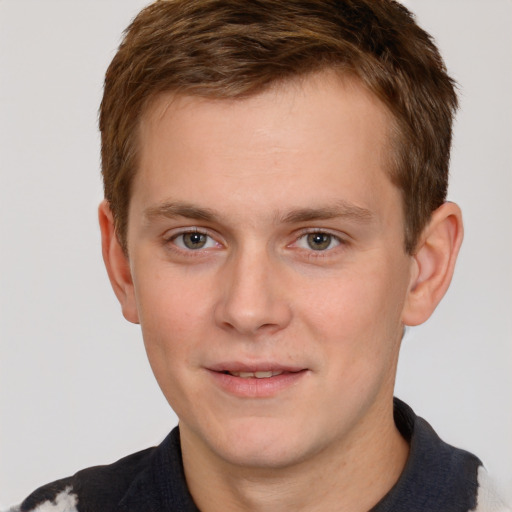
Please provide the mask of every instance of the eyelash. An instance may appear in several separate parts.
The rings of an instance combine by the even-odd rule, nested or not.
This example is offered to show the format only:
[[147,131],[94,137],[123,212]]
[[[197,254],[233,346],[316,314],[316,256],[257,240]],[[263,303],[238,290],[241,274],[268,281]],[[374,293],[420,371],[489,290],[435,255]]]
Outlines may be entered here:
[[348,241],[337,234],[335,234],[325,229],[309,229],[302,231],[292,244],[290,246],[296,245],[300,240],[305,238],[310,235],[320,234],[329,236],[333,240],[336,242],[336,246],[320,250],[315,250],[311,248],[307,249],[298,247],[298,249],[307,253],[308,258],[325,258],[331,256],[333,251],[342,247],[348,245]]
[[[179,246],[176,241],[177,239],[186,235],[194,235],[192,234],[203,235],[215,243],[215,245],[223,245],[217,241],[217,237],[212,236],[207,230],[193,227],[178,232],[174,232],[163,237],[163,244],[169,249],[183,255],[195,257],[202,257],[207,249],[215,249],[218,247],[210,247],[193,249]],[[186,244],[182,242],[184,246]]]
[[[168,248],[180,254],[195,257],[199,257],[204,256],[205,251],[212,249],[216,249],[223,244],[217,240],[219,238],[213,236],[208,230],[192,227],[182,231],[172,233],[164,237],[163,242]],[[295,248],[304,253],[307,253],[308,258],[324,258],[330,256],[338,247],[348,245],[348,241],[340,236],[325,229],[308,229],[300,232],[291,244],[287,245],[287,248]],[[217,247],[201,247],[196,249],[186,248],[181,246],[176,243],[177,239],[191,234],[203,235],[213,241]],[[298,243],[310,235],[316,235],[314,234],[325,235],[331,238],[329,245],[335,240],[336,246],[317,250],[310,248],[297,247]]]

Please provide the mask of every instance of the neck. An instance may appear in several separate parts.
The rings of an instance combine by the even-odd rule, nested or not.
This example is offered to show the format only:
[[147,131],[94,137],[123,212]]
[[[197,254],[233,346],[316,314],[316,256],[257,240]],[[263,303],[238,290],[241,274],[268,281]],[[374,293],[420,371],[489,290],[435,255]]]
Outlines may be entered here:
[[[375,411],[380,417],[379,421],[370,421],[358,426],[350,437],[323,451],[287,467],[269,468],[239,467],[204,451],[190,432],[182,427],[182,447],[185,472],[188,486],[196,504],[202,512],[265,512],[270,509],[276,512],[294,510],[302,512],[332,511],[343,512],[367,512],[396,484],[406,462],[409,447],[394,425],[391,399],[385,411]],[[367,424],[378,425],[378,428],[368,428]]]

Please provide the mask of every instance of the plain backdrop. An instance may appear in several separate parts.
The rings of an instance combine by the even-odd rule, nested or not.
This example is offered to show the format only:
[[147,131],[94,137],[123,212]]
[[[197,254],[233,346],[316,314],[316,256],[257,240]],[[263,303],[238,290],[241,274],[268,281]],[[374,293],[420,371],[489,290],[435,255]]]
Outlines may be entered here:
[[[160,442],[177,420],[153,379],[146,359],[138,326],[129,325],[122,317],[102,264],[95,208],[102,197],[100,177],[97,114],[104,72],[129,21],[147,1],[135,0],[0,0],[0,448],[0,509],[16,502],[36,487],[87,466],[111,462],[127,454]],[[427,324],[409,331],[404,341],[395,393],[429,421],[446,441],[477,453],[510,496],[512,488],[512,35],[512,2],[505,0],[412,0],[405,2],[417,15],[419,21],[436,39],[452,74],[460,84],[461,109],[456,123],[449,199],[459,202],[465,215],[466,236],[455,277],[447,297]]]

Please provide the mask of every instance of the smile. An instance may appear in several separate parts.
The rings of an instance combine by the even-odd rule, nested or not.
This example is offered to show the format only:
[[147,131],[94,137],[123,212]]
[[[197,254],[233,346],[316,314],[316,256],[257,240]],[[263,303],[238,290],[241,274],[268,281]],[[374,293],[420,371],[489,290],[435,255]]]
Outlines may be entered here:
[[234,372],[227,371],[223,373],[234,376],[247,379],[248,378],[252,378],[263,379],[272,377],[280,375],[284,373],[283,371],[264,371],[248,372],[246,371]]
[[242,367],[246,365],[233,364],[222,367],[210,368],[208,370],[209,375],[216,387],[229,395],[241,398],[268,398],[275,397],[288,390],[290,390],[296,386],[310,373],[308,369],[292,368],[279,368],[269,369],[270,365],[259,365],[267,368],[258,368]]

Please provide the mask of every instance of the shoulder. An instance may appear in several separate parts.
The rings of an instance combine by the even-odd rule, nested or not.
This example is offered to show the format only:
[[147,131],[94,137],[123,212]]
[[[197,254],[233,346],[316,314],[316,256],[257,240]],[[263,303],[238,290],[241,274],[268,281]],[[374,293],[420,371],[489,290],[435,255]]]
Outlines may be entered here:
[[37,489],[26,498],[19,506],[13,508],[6,512],[80,512],[85,510],[107,512],[117,510],[117,505],[139,474],[145,470],[156,448],[150,448],[127,456],[110,465],[98,466],[91,467],[78,472],[74,475],[45,485]]
[[160,512],[164,510],[175,510],[181,512],[198,512],[186,484],[182,461],[179,428],[175,427],[160,445],[127,456],[110,465],[98,466],[85,469],[72,476],[46,485],[36,490],[18,506],[6,512]]
[[487,472],[478,457],[467,451],[452,446],[441,440],[429,423],[416,415],[411,408],[399,400],[395,398],[395,424],[402,435],[409,443],[410,448],[409,457],[400,479],[391,490],[371,512],[421,511],[429,512],[512,512],[500,499]]
[[66,478],[51,483],[39,488],[35,491],[19,506],[11,508],[6,512],[20,512],[24,511],[45,512],[76,512],[77,499],[72,487],[71,478]]
[[478,485],[477,506],[474,512],[512,512],[512,508],[503,502],[498,493],[492,480],[484,467],[480,466],[478,470]]

